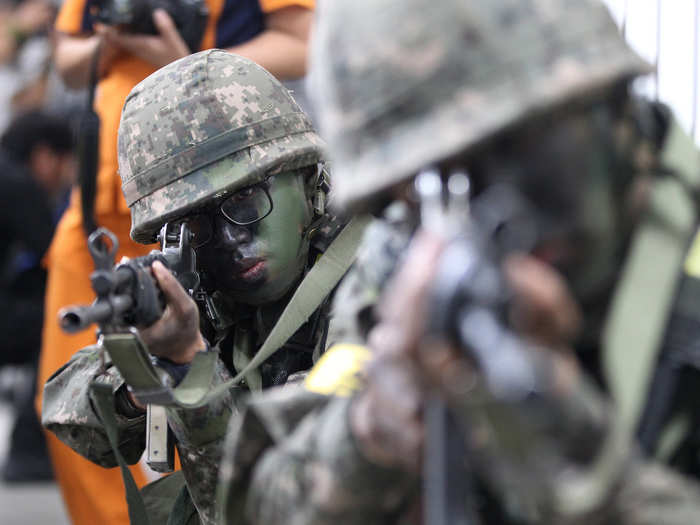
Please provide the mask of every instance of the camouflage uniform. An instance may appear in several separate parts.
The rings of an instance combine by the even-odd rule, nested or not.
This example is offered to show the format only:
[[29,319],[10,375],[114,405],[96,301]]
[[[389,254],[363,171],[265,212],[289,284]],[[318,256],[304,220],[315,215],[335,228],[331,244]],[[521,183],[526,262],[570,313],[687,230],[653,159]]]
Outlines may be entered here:
[[[343,205],[365,206],[388,188],[411,178],[419,169],[477,148],[487,139],[548,113],[595,100],[618,83],[650,70],[623,42],[606,8],[597,1],[492,0],[480,2],[444,1],[438,7],[423,0],[358,1],[325,3],[319,12],[313,51],[311,86],[315,89],[322,130],[334,156],[337,196]],[[220,490],[226,523],[287,524],[420,523],[420,477],[372,463],[363,455],[350,428],[348,411],[353,398],[320,395],[309,383],[308,388],[267,393],[252,401],[241,417],[233,421],[227,444]],[[547,487],[537,509],[522,507],[517,488],[504,477],[487,487],[490,496],[476,502],[484,523],[530,523],[681,524],[694,521],[700,509],[700,487],[658,466],[641,460],[629,438],[633,416],[618,416],[596,388],[584,379],[559,416],[550,418],[558,435],[555,448],[579,450],[585,459],[568,467],[590,469],[589,486],[579,493],[574,479],[549,473],[549,478],[521,472],[526,485]],[[608,300],[613,309],[604,331],[599,325],[594,337],[605,351],[625,343],[628,361],[640,338],[628,337],[619,320],[629,308],[659,310],[650,326],[667,313],[697,218],[692,188],[698,188],[698,152],[672,119],[660,119],[658,129],[648,134],[618,129],[620,136],[636,137],[623,151],[639,170],[651,174],[673,171],[673,177],[656,177],[652,201],[638,228],[625,240],[629,248],[622,275],[614,273],[619,285]],[[399,219],[392,213],[367,233],[357,265],[336,294],[335,321],[343,329],[332,342],[363,342],[374,321],[372,308],[415,225]],[[479,463],[492,463],[484,471],[512,468],[488,446],[518,429],[513,424],[487,439]],[[652,265],[637,273],[629,270],[650,260],[650,238],[667,239],[666,269]],[[625,289],[643,287],[655,279],[663,283],[641,300],[624,294]],[[539,436],[519,444],[537,457]],[[612,394],[633,397],[621,388],[611,385]],[[470,395],[463,405],[480,404],[479,396]],[[348,374],[358,373],[356,364],[349,363]],[[648,339],[656,345],[662,329]],[[498,508],[490,507],[489,497],[495,498]],[[341,372],[338,385],[349,379]],[[329,372],[321,366],[311,374]],[[644,325],[647,315],[635,320]]]
[[[307,118],[284,87],[265,70],[246,59],[218,50],[208,50],[177,61],[151,75],[132,90],[123,110],[119,134],[119,161],[124,193],[132,214],[132,238],[150,244],[164,222],[176,221],[201,208],[220,201],[226,194],[259,182],[273,175],[311,167],[314,174],[321,159],[321,142]],[[120,450],[130,464],[139,460],[145,446],[145,416],[130,403],[122,375],[104,356],[99,346],[81,350],[46,382],[42,423],[76,451],[104,467],[115,467],[116,459],[89,396],[89,384],[94,381],[110,384],[115,395]],[[198,409],[167,408],[168,424],[174,434],[187,486],[202,523],[218,523],[213,500],[224,434],[231,414],[237,412],[241,397],[249,391],[244,383]],[[214,299],[222,314],[222,327],[207,327],[211,347],[220,355],[212,386],[221,384],[250,360],[271,330],[294,290],[290,290],[279,300],[257,305],[240,303],[215,291]],[[325,302],[271,359],[247,377],[248,383],[263,387],[285,383],[288,378],[311,367],[313,354],[321,351],[329,323]],[[308,235],[299,231],[297,242],[308,247],[307,268],[311,266],[337,232],[337,224],[328,214],[316,215]],[[311,209],[311,189],[303,205]]]

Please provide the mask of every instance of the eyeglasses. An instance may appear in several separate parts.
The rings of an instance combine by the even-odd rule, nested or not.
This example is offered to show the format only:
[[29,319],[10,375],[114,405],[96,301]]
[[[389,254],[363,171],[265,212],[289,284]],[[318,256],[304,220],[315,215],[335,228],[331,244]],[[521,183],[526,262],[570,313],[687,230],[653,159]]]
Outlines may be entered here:
[[[237,191],[220,203],[217,210],[230,223],[241,226],[247,226],[257,223],[269,215],[273,209],[273,202],[268,189],[274,177],[270,177],[261,183],[243,188]],[[192,247],[197,248],[211,241],[214,234],[214,222],[213,217],[217,211],[208,213],[200,213],[187,216],[183,220],[188,226],[192,236],[190,240]]]

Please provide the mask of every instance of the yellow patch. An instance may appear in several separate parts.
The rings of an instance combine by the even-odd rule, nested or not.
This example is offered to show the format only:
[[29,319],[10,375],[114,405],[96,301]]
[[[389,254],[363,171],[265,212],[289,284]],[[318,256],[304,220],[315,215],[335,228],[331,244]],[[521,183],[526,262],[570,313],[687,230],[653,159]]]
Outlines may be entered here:
[[686,274],[696,278],[700,278],[700,231],[698,231],[693,240],[684,263],[684,269]]
[[348,397],[359,390],[363,384],[361,374],[365,365],[371,356],[370,350],[364,346],[348,344],[337,344],[328,349],[312,369],[305,380],[304,385],[307,390],[324,395],[334,395],[344,397]]

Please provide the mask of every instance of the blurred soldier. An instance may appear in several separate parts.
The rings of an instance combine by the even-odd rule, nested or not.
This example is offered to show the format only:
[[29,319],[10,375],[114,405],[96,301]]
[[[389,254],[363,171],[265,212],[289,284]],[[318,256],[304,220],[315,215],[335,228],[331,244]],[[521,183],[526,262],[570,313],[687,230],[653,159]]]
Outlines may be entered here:
[[[700,498],[698,487],[638,458],[629,436],[634,417],[629,405],[645,379],[637,377],[636,355],[647,362],[661,335],[697,218],[696,201],[700,160],[694,145],[664,108],[629,95],[629,81],[650,69],[625,44],[605,7],[595,0],[441,2],[383,0],[328,3],[320,14],[314,41],[312,77],[322,127],[335,160],[337,197],[345,207],[383,212],[386,221],[367,232],[355,269],[335,296],[335,321],[347,328],[329,341],[367,342],[374,357],[365,369],[364,387],[358,389],[357,374],[370,351],[357,346],[329,352],[306,379],[306,391],[267,393],[233,423],[220,488],[226,523],[386,524],[419,522],[426,398],[437,392],[461,427],[469,470],[458,455],[446,461],[463,469],[450,487],[461,492],[464,509],[474,523],[689,523],[697,515]],[[424,170],[447,176],[468,173],[471,182],[474,237],[487,231],[487,245],[502,257],[471,282],[466,303],[458,295],[462,280],[443,286],[448,275],[480,268],[479,257],[449,260],[455,253],[430,231],[419,232],[405,249],[421,218],[413,176]],[[624,412],[618,418],[577,365],[572,349],[600,347],[605,362],[625,359],[632,375],[611,377],[610,388]],[[499,279],[509,284],[501,313],[488,299]],[[434,306],[437,284],[456,297],[443,311]],[[388,290],[384,285],[399,259],[404,263]],[[432,332],[436,323],[452,327],[452,332]],[[422,510],[432,517],[436,510],[429,499]],[[449,323],[463,311],[474,315]],[[378,309],[373,307],[383,289],[385,296]],[[454,509],[437,506],[449,518]]]
[[[248,364],[274,327],[309,268],[327,259],[321,256],[338,230],[337,224],[320,208],[328,188],[321,166],[321,142],[307,118],[284,87],[272,75],[249,60],[217,49],[192,55],[168,65],[138,84],[125,102],[119,133],[119,161],[124,193],[131,210],[133,239],[151,244],[162,225],[188,223],[203,286],[211,300],[203,326],[209,345],[202,334],[197,306],[171,274],[157,262],[152,269],[168,304],[161,320],[139,332],[151,353],[176,384],[184,377],[198,352],[218,352],[216,375],[200,388],[222,383]],[[129,463],[137,462],[145,447],[145,413],[126,388],[127,379],[113,366],[102,367],[97,347],[87,347],[49,379],[44,391],[43,424],[70,447],[104,467],[114,467],[117,461],[87,392],[92,381],[112,384],[117,412],[120,451]],[[174,434],[186,483],[202,523],[217,523],[213,501],[223,438],[229,417],[247,388],[236,385],[201,408],[167,407],[168,424]],[[289,377],[311,367],[315,354],[322,352],[329,323],[325,295],[313,298],[319,306],[306,323],[300,322],[280,349],[260,367],[245,374],[246,385],[253,390],[285,383]],[[329,279],[317,276],[316,285]]]

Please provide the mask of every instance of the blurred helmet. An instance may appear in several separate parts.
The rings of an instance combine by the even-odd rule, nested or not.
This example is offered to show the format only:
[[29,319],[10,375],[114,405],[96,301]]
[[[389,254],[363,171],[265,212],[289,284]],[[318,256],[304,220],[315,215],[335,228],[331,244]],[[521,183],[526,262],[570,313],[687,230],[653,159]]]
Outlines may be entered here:
[[311,57],[310,87],[320,118],[320,130],[328,144],[334,167],[334,188],[338,204],[349,205],[415,174],[420,168],[466,150],[510,126],[572,100],[593,96],[620,80],[650,71],[650,67],[627,46],[605,6],[596,0],[335,0],[321,4],[316,26]]
[[286,89],[267,71],[248,59],[220,50],[208,50],[178,60],[155,72],[133,88],[124,105],[118,135],[118,160],[123,192],[131,212],[133,240],[145,243],[153,242],[161,224],[183,216],[242,187],[258,182],[273,174],[315,164],[322,157],[322,142],[315,132],[309,120]]

